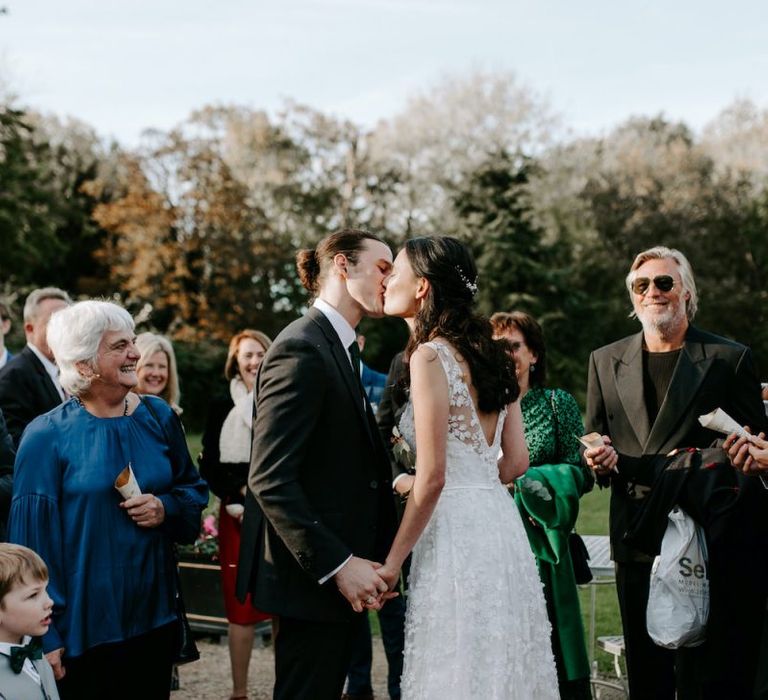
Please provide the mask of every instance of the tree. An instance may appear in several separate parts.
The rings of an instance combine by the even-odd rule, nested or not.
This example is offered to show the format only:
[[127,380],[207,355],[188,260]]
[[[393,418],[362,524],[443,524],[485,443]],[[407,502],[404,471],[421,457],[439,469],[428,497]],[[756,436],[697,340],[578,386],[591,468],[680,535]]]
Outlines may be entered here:
[[0,110],[0,248],[3,252],[0,275],[16,285],[39,279],[65,250],[56,233],[59,220],[56,211],[56,193],[52,183],[50,149],[48,143],[34,140],[34,128],[23,111],[4,106]]
[[0,108],[0,246],[3,251],[1,275],[13,285],[25,289],[33,286],[56,285],[77,293],[102,294],[111,291],[102,284],[105,276],[93,254],[100,245],[103,234],[94,224],[90,215],[95,203],[82,188],[83,184],[95,176],[102,159],[101,146],[93,131],[75,120],[64,124],[55,119],[6,107]]
[[727,107],[704,128],[702,145],[720,171],[729,171],[735,176],[745,177],[752,180],[759,186],[765,186],[768,175],[768,110],[759,108],[750,100],[738,99]]
[[394,118],[380,123],[370,137],[372,182],[381,199],[375,203],[387,213],[379,218],[390,233],[397,238],[442,232],[456,228],[451,200],[466,177],[497,153],[524,153],[535,156],[549,142],[558,122],[543,99],[518,82],[514,74],[475,71],[465,75],[448,76],[429,90],[412,98],[402,112]]
[[[167,330],[180,323],[182,318],[190,312],[188,296],[184,292],[183,278],[189,273],[176,245],[175,219],[176,212],[150,184],[136,157],[125,156],[113,174],[119,180],[109,183],[113,189],[110,199],[96,206],[93,213],[94,220],[109,234],[98,254],[99,259],[108,266],[112,283],[120,290],[129,309],[135,313],[143,311],[146,304],[157,309],[158,327]],[[96,180],[87,184],[86,190],[96,198],[104,192],[105,183]]]
[[[355,176],[349,157],[354,157],[355,131],[350,125],[329,120],[310,110],[291,106],[275,125],[262,113],[240,108],[203,108],[169,133],[148,132],[143,149],[123,171],[115,196],[96,210],[95,219],[113,234],[102,258],[111,260],[115,278],[127,294],[126,299],[133,309],[151,308],[153,324],[177,337],[204,337],[227,338],[237,329],[252,325],[272,334],[297,315],[307,298],[298,280],[293,261],[296,248],[313,245],[330,230],[353,220],[357,199],[354,186],[346,187],[347,178]],[[101,192],[106,183],[95,184],[92,192]]]
[[524,305],[534,314],[540,314],[546,298],[551,290],[551,254],[542,243],[541,232],[532,225],[527,190],[529,171],[536,166],[531,160],[523,157],[514,158],[502,152],[469,175],[465,184],[454,197],[454,207],[459,224],[455,234],[467,243],[473,252],[479,272],[478,289],[478,308],[488,315],[498,310],[506,310]]
[[530,313],[540,322],[547,337],[548,363],[553,384],[566,388],[579,395],[583,392],[583,369],[586,357],[575,349],[588,347],[589,309],[585,293],[574,284],[578,262],[567,239],[548,239],[544,230],[537,223],[532,206],[530,183],[534,177],[541,177],[539,163],[534,159],[502,153],[492,158],[470,175],[454,199],[454,205],[459,225],[456,234],[468,244],[473,251],[478,269],[478,309],[488,315],[496,311],[522,310]]
[[63,122],[54,117],[34,114],[29,116],[35,127],[35,132],[48,146],[50,180],[55,194],[55,206],[51,214],[57,222],[55,235],[61,246],[61,253],[49,266],[46,272],[49,282],[74,292],[94,296],[109,295],[116,291],[109,285],[108,272],[96,255],[104,240],[105,232],[97,226],[92,217],[93,210],[98,202],[89,193],[85,184],[95,178],[110,158],[120,151],[114,143],[109,154],[105,153],[102,143],[92,128],[73,118]]

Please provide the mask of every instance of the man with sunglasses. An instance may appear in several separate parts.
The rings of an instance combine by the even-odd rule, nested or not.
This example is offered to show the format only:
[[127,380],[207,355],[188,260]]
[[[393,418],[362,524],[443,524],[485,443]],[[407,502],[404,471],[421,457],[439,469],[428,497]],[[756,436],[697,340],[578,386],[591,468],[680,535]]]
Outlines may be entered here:
[[700,425],[697,417],[720,406],[741,424],[762,431],[766,418],[749,348],[691,326],[697,307],[697,292],[691,267],[683,253],[660,245],[637,255],[625,280],[636,316],[643,326],[641,332],[594,351],[589,361],[586,429],[603,435],[604,446],[586,450],[583,456],[603,486],[611,484],[610,535],[625,642],[631,698],[674,699],[676,685],[679,698],[751,698],[765,606],[767,570],[765,515],[768,499],[758,480],[728,470],[721,476],[737,485],[738,498],[723,539],[728,547],[710,547],[711,606],[706,641],[701,647],[670,650],[654,645],[646,630],[646,613],[652,557],[628,546],[622,539],[643,506],[665,461],[663,456],[678,448],[709,446],[718,436]]

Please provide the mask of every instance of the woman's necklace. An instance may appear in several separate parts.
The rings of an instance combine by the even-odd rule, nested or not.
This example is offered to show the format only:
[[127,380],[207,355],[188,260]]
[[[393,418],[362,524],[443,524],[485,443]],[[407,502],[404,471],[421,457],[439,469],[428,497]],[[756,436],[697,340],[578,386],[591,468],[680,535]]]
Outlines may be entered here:
[[[128,416],[129,404],[127,396],[124,399],[124,409],[123,416]],[[74,396],[75,400],[82,409],[87,410],[83,402],[79,396]]]

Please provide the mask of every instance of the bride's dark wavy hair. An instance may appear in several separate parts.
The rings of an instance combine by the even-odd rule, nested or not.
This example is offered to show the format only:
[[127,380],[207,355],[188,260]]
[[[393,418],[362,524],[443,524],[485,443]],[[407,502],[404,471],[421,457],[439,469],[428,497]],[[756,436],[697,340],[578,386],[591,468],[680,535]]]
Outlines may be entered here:
[[[515,372],[515,365],[508,352],[506,342],[493,340],[493,331],[489,320],[475,312],[473,298],[477,288],[477,270],[473,258],[464,244],[452,237],[422,237],[407,240],[404,247],[409,262],[416,276],[426,278],[431,284],[422,306],[416,315],[414,327],[405,352],[407,361],[419,345],[439,337],[445,338],[459,353],[469,365],[473,384],[478,394],[478,409],[485,413],[498,411],[519,397],[519,388]],[[405,386],[410,385],[410,367],[406,363]]]

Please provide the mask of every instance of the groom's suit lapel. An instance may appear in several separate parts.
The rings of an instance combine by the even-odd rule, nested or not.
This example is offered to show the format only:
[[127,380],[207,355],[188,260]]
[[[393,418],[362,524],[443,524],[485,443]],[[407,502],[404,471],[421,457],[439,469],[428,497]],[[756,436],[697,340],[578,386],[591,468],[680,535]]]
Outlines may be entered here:
[[363,396],[360,382],[355,378],[350,359],[346,348],[342,347],[340,339],[330,322],[322,312],[313,307],[309,310],[308,315],[321,329],[328,342],[331,353],[336,363],[369,438],[375,446],[375,442],[367,410],[367,404]]

